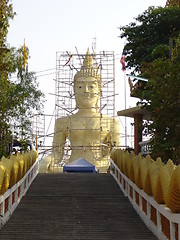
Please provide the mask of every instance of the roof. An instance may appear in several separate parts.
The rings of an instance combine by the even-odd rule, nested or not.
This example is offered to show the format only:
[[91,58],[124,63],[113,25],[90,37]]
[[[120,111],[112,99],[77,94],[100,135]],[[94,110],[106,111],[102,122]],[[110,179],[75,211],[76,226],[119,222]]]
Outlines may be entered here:
[[147,109],[140,107],[142,106],[137,106],[135,107],[134,107],[127,109],[122,110],[117,112],[118,116],[121,116],[134,118],[134,115],[138,114],[142,114],[143,115],[143,119],[147,120],[151,120],[151,116],[150,112],[147,111]]

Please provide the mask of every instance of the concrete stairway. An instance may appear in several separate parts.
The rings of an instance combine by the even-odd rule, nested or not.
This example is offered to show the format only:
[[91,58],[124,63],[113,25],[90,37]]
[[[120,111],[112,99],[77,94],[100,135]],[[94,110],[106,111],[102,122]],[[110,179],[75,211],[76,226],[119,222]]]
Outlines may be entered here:
[[135,211],[116,183],[112,176],[108,174],[88,174],[71,173],[69,174],[38,174],[32,185],[7,223],[0,230],[0,240],[9,240],[13,239],[20,240],[30,239],[35,240],[39,240],[43,239],[52,240],[56,239],[63,240],[101,240],[110,240],[139,239],[137,240],[157,239],[147,228]]

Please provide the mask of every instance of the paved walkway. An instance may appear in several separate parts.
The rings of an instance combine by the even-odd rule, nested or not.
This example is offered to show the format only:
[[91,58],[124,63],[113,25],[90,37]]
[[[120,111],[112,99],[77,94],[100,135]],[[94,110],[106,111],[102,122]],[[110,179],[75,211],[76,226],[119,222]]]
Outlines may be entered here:
[[38,174],[25,196],[21,201],[19,205],[10,219],[0,230],[0,239],[5,240],[9,240],[13,239],[20,240],[39,240],[43,239],[52,240],[56,239],[61,240],[111,240],[139,239],[137,240],[157,239],[147,228],[141,220],[127,199],[123,194],[112,176],[108,174]]

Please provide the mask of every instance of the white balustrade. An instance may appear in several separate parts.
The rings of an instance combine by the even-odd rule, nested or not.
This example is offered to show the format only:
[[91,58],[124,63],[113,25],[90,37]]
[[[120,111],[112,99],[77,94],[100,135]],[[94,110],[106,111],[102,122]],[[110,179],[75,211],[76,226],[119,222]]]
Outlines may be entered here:
[[180,213],[172,213],[170,209],[163,205],[157,203],[152,196],[147,195],[143,190],[138,188],[129,178],[123,174],[115,163],[110,159],[110,173],[114,178],[121,189],[125,196],[127,196],[132,205],[144,222],[149,229],[156,235],[158,239],[163,240],[169,239],[170,240],[180,240]]
[[4,194],[0,196],[0,228],[6,223],[12,214],[27,191],[29,187],[38,173],[39,164],[39,160],[37,159],[35,163],[32,166],[27,172],[21,180],[15,184],[12,188],[7,190]]
[[152,139],[150,140],[139,142],[139,144],[141,148],[141,155],[145,155],[153,153],[152,152],[152,147],[153,149],[152,143]]

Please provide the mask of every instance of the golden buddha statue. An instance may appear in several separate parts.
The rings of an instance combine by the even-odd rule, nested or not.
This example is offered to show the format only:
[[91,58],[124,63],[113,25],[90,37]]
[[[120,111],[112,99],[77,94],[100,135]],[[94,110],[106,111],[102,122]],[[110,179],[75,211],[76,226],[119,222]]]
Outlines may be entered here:
[[115,118],[105,115],[101,114],[99,107],[99,102],[101,94],[101,80],[100,76],[97,71],[94,67],[92,58],[88,50],[80,70],[75,74],[74,79],[74,91],[76,103],[77,112],[74,114],[56,119],[55,124],[54,131],[53,146],[53,150],[55,162],[61,162],[63,158],[66,139],[70,139],[71,149],[71,155],[68,161],[68,163],[79,158],[84,157],[88,161],[93,164],[101,171],[105,171],[109,165],[110,152],[115,145],[118,146],[120,145],[120,126],[119,119]]

